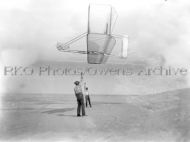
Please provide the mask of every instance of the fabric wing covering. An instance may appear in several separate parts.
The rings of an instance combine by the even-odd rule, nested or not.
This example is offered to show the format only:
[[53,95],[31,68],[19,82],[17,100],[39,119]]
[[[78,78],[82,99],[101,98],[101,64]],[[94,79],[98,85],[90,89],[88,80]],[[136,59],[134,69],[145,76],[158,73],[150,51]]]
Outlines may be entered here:
[[122,55],[120,55],[124,58],[126,58],[128,53],[128,37],[123,37],[122,42],[122,52],[121,50]]
[[108,58],[112,51],[114,46],[115,46],[116,41],[115,38],[109,35],[97,34],[88,34],[87,37],[87,50],[88,54],[87,57],[88,63],[93,64],[98,64],[105,63],[108,59]]

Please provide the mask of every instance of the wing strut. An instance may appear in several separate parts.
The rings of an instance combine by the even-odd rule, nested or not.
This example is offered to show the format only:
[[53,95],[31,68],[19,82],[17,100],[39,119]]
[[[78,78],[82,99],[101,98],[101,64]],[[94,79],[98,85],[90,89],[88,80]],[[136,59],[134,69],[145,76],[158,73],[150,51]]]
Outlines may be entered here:
[[66,50],[70,48],[69,46],[71,46],[69,45],[77,41],[87,35],[86,31],[85,33],[84,33],[80,35],[65,43],[64,44],[60,42],[57,43],[57,46],[56,46],[59,51]]

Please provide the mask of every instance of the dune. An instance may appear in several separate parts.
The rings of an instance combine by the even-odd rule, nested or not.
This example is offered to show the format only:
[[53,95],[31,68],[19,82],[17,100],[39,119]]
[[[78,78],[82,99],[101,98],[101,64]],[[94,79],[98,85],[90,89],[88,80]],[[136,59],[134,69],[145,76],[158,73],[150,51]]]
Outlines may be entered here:
[[24,94],[16,95],[5,95],[3,102],[3,106],[2,111],[3,117],[0,122],[0,140],[3,141],[58,141],[84,142],[88,141],[95,142],[115,142],[119,141],[136,142],[190,142],[190,88],[183,89],[170,91],[157,94],[139,95],[97,95],[91,96],[92,104],[92,108],[86,108],[87,116],[83,117],[76,117],[76,102],[73,95],[58,95],[54,94],[40,95],[36,94],[28,95]]

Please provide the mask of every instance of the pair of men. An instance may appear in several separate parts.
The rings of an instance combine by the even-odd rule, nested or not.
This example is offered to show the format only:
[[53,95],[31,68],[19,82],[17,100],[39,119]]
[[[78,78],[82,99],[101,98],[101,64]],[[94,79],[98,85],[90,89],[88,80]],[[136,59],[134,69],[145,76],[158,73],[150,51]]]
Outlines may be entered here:
[[79,81],[75,81],[74,83],[75,85],[74,89],[75,95],[77,99],[78,106],[77,107],[77,116],[81,116],[80,114],[81,108],[82,110],[82,116],[85,116],[86,115],[85,112],[84,98],[83,94],[85,94],[86,104],[86,108],[87,106],[88,101],[91,108],[90,96],[89,98],[88,87],[87,89],[86,84],[83,83],[83,73],[81,73],[81,79],[79,83]]

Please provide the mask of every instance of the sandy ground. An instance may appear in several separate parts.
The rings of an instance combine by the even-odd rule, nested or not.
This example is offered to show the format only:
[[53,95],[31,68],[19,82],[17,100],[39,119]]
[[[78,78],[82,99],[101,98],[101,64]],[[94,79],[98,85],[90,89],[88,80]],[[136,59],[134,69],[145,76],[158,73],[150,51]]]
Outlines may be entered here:
[[3,117],[0,123],[0,140],[3,141],[58,141],[97,142],[121,142],[125,141],[130,142],[190,142],[190,89],[185,89],[157,94],[143,95],[145,96],[135,95],[122,96],[118,95],[110,96],[111,95],[91,96],[92,104],[92,108],[86,108],[87,116],[83,117],[76,117],[76,104],[74,96],[70,95],[60,96],[62,95],[36,94],[27,95],[29,94],[6,95],[3,100],[3,107],[2,109]]

